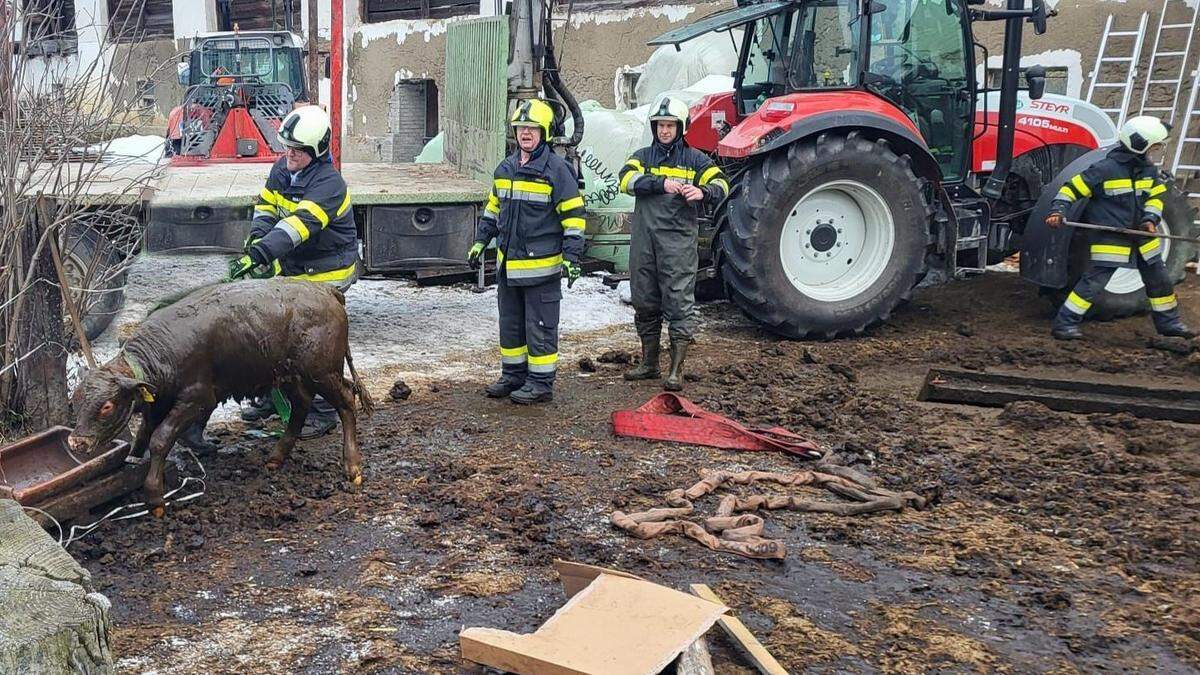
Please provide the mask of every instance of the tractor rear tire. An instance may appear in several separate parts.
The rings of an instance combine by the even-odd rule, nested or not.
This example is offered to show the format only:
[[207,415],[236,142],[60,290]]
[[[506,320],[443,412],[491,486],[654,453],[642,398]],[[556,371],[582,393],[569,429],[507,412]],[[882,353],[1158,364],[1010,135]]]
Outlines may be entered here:
[[[1149,304],[1137,269],[1119,270],[1107,287],[1094,302],[1086,318],[1102,321],[1119,319],[1149,310]],[[1200,238],[1200,227],[1195,224],[1196,212],[1190,206],[1186,196],[1172,183],[1164,201],[1164,229],[1167,233]],[[1060,306],[1089,265],[1088,232],[1079,229],[1072,238],[1068,268],[1069,285],[1062,289],[1053,289],[1047,293],[1056,307]],[[1165,262],[1172,282],[1177,284],[1184,279],[1188,262],[1196,259],[1199,248],[1196,244],[1175,240],[1162,240],[1166,250]],[[1068,214],[1068,218],[1077,221],[1087,200],[1080,200]]]
[[731,206],[729,226],[721,232],[722,270],[729,298],[747,314],[770,331],[792,339],[836,337],[857,334],[882,321],[911,296],[912,289],[924,277],[931,209],[926,197],[925,181],[914,174],[909,157],[896,153],[886,140],[872,141],[855,131],[848,134],[828,133],[775,152],[748,169]]
[[[84,224],[75,223],[68,228],[62,247],[64,268],[77,309],[80,311],[84,332],[88,340],[93,340],[100,336],[111,323],[124,304],[127,272],[125,268],[125,256],[117,246],[99,231]],[[71,340],[75,341],[75,333],[68,316],[64,316],[66,336]],[[68,312],[64,306],[64,315]]]

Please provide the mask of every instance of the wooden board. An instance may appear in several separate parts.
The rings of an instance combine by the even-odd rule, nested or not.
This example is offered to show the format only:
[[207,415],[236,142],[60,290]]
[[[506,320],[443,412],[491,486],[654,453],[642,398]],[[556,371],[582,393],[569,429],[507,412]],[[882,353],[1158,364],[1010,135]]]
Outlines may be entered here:
[[997,407],[1016,401],[1035,401],[1055,410],[1079,413],[1114,413],[1125,412],[1139,417],[1200,424],[1200,389],[1179,387],[1151,387],[1117,383],[1111,380],[1039,377],[1025,374],[968,371],[948,368],[930,368],[919,395],[918,400]]
[[[727,615],[719,618],[718,623],[725,632],[739,648],[749,661],[764,675],[788,675],[788,671],[776,660],[745,626],[739,619],[732,615]],[[690,589],[693,594],[708,601],[720,604],[724,604],[721,600],[706,584],[691,584]]]
[[559,575],[565,594],[569,599],[585,588],[601,574],[607,574],[632,579],[640,579],[640,577],[621,571],[587,564],[577,563],[557,559],[553,561],[553,566]]
[[524,635],[488,628],[469,628],[460,632],[460,647],[464,659],[513,673],[529,675],[641,675],[658,673],[708,630],[727,609],[721,605],[645,581],[601,573],[588,587],[573,597],[533,634]]

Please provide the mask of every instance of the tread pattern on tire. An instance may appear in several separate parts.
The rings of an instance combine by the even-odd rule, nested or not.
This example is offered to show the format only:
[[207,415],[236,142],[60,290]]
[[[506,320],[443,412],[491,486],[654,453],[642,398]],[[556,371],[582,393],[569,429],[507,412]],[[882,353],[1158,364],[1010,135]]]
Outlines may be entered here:
[[910,182],[909,188],[889,184],[886,191],[890,193],[910,192],[923,208],[925,227],[922,236],[927,237],[933,209],[925,198],[926,180],[914,174],[911,160],[907,155],[897,154],[886,139],[872,140],[857,130],[848,133],[826,132],[812,140],[794,143],[785,150],[773,153],[747,169],[740,195],[730,206],[729,225],[721,232],[722,270],[728,297],[750,317],[772,332],[794,339],[815,338],[832,339],[841,335],[860,334],[869,327],[887,320],[895,309],[909,299],[913,289],[926,272],[925,255],[916,256],[918,260],[911,261],[913,280],[891,304],[876,314],[863,316],[848,328],[830,328],[810,325],[777,298],[756,262],[767,256],[778,256],[778,234],[770,218],[779,206],[796,168],[847,162],[855,155],[871,155],[895,166]]

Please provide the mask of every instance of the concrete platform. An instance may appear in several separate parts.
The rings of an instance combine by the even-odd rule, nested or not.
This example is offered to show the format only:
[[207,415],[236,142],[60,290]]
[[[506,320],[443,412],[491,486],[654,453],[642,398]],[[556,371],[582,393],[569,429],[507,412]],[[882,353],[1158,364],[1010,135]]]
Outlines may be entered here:
[[0,673],[53,674],[70,672],[113,673],[109,617],[110,602],[105,596],[94,591],[90,575],[12,500],[0,500]]
[[[447,164],[398,164],[348,163],[343,165],[342,172],[350,191],[352,202],[357,205],[429,203],[433,204],[483,202],[486,198],[489,186],[465,176]],[[269,172],[270,164],[225,164],[197,167],[167,167],[154,185],[154,192],[149,198],[151,207],[207,206],[211,208],[251,206],[256,200]]]

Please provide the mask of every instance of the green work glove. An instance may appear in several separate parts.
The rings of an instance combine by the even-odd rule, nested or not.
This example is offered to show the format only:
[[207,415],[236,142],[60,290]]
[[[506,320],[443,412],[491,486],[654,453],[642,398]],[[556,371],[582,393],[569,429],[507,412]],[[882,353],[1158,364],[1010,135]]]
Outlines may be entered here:
[[484,243],[475,242],[469,250],[467,257],[467,261],[471,269],[476,269],[479,267],[481,258],[485,247]]
[[568,260],[564,260],[562,264],[564,273],[568,280],[568,290],[572,287],[575,281],[579,279],[582,273],[582,268],[578,263]]
[[248,254],[252,246],[260,241],[261,241],[261,237],[256,237],[252,234],[248,235],[244,242],[243,248],[243,252]]
[[230,261],[228,279],[235,280],[249,276],[250,278],[261,279],[272,278],[275,274],[275,270],[273,265],[257,265],[251,256],[247,255],[243,255]]

